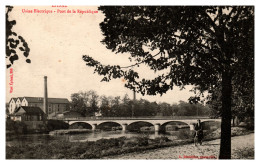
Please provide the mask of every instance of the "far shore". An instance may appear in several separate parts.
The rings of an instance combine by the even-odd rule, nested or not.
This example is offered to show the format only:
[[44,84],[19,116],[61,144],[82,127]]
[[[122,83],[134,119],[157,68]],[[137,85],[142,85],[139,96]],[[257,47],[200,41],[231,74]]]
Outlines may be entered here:
[[94,132],[92,130],[88,129],[61,129],[63,130],[58,130],[50,131],[49,134],[52,135],[69,134],[74,134],[85,133]]

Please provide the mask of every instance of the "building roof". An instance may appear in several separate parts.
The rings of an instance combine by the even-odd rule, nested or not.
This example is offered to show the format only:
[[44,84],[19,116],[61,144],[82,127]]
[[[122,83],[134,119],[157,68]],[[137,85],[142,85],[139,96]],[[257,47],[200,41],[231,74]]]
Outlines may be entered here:
[[[48,103],[61,103],[59,104],[64,103],[69,103],[68,99],[64,98],[48,98]],[[42,103],[43,101],[43,97],[23,97],[30,103]]]
[[48,98],[48,102],[51,103],[69,103],[69,100],[65,98]]
[[42,108],[36,107],[30,107],[26,106],[22,106],[18,108],[17,108],[14,113],[14,115],[21,115],[25,113],[29,115],[33,115],[44,114],[44,112],[40,109]]
[[9,103],[10,103],[12,99],[16,102],[17,98],[14,97],[10,99]]
[[23,97],[19,97],[16,99],[20,99],[21,102],[23,99]]

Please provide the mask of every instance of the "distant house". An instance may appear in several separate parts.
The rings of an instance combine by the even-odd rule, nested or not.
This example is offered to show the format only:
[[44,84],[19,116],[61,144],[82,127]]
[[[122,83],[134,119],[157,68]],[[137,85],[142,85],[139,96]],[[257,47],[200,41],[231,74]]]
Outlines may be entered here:
[[11,98],[9,102],[9,109],[8,107],[9,111],[9,114],[13,114],[16,108],[16,102],[17,98]]
[[[15,110],[21,106],[34,107],[39,107],[43,112],[43,97],[19,97],[17,98],[11,98],[10,102],[9,103],[9,110],[10,114],[13,114]],[[48,98],[48,105],[47,112],[46,114],[51,117],[56,116],[56,115],[64,112],[69,110],[69,103],[68,99],[64,98]]]
[[44,130],[44,129],[46,122],[47,116],[40,107],[36,107],[20,106],[20,107],[16,109],[14,113],[10,115],[10,118],[15,121],[20,121],[26,124],[26,127],[27,131],[36,130],[41,131],[39,130]]
[[16,100],[16,108],[20,107],[22,104],[23,97],[18,97]]
[[9,116],[9,103],[5,103],[5,112],[6,110],[5,116],[6,120]]
[[46,114],[38,107],[32,107],[24,106],[20,106],[20,107],[16,109],[14,113],[11,115],[10,116],[12,120],[17,121],[42,121],[46,120]]

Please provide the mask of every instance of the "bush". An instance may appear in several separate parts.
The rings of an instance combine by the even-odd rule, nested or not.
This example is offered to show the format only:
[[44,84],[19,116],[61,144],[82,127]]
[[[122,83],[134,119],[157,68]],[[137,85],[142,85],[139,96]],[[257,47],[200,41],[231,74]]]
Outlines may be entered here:
[[128,140],[124,142],[123,147],[128,147],[126,148],[130,147],[134,147],[139,145],[138,144],[137,141],[129,140]]
[[64,122],[65,121],[55,120],[49,120],[47,124],[47,128],[49,132],[50,131],[62,129],[68,129],[69,128],[69,124]]
[[6,123],[6,131],[8,131],[18,134],[23,134],[27,132],[27,125],[23,122],[19,121],[7,120]]
[[239,149],[234,152],[233,154],[235,155],[235,159],[254,159],[254,148],[242,148],[244,149]]
[[162,142],[167,142],[171,141],[167,136],[163,136],[161,137],[160,138]]
[[136,137],[137,142],[138,146],[146,146],[150,143],[148,143],[149,139],[149,135],[147,134],[143,134],[141,135]]
[[190,139],[192,137],[193,133],[192,131],[188,130],[180,129],[177,135],[178,139],[184,140],[185,139]]
[[167,137],[165,136],[160,136],[162,137],[157,137],[151,141],[155,143],[155,144],[159,144],[160,145],[164,143],[172,141]]

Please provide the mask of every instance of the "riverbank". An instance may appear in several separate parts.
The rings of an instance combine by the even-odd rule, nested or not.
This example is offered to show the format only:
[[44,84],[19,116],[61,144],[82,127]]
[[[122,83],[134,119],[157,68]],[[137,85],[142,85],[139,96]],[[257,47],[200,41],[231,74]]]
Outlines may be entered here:
[[85,133],[92,132],[92,130],[88,129],[68,129],[64,130],[58,130],[50,131],[49,134],[51,135],[55,135],[70,134],[76,134]]
[[[166,137],[158,137],[154,139],[149,138],[149,135],[142,134],[135,137],[128,138],[124,137],[107,139],[102,139],[95,141],[77,142],[61,141],[63,140],[54,141],[50,143],[46,143],[34,144],[30,143],[24,144],[25,143],[20,144],[18,143],[11,146],[6,146],[6,158],[9,159],[99,159],[108,157],[118,155],[124,155],[128,153],[137,153],[144,152],[148,150],[154,150],[160,148],[171,147],[175,147],[183,145],[192,144],[193,142],[192,138],[184,140],[171,140]],[[232,128],[232,135],[244,135],[250,132],[243,128]],[[219,130],[217,130],[204,137],[207,139],[205,140],[210,140],[215,139],[220,137]]]
[[[196,146],[196,147],[192,144],[188,144],[180,146],[169,147],[161,149],[149,150],[137,153],[130,153],[121,155],[106,157],[103,159],[217,159],[219,154],[220,140],[221,139],[217,139],[217,140],[208,141],[204,142],[202,146]],[[251,133],[251,134],[239,136],[232,137],[232,145],[231,158],[234,159],[254,159],[254,133]]]

